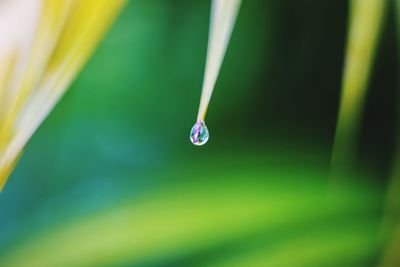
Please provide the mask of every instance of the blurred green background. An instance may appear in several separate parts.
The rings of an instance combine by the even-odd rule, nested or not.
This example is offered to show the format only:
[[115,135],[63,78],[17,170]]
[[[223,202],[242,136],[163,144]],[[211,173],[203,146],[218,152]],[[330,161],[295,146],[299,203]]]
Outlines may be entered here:
[[348,1],[281,1],[244,1],[208,112],[206,120],[210,133],[209,143],[203,147],[194,147],[189,140],[189,131],[196,119],[206,53],[210,3],[206,1],[135,1],[130,2],[96,52],[60,103],[34,135],[0,197],[0,266],[325,266],[378,266],[384,248],[379,234],[385,188],[393,162],[395,134],[396,78],[396,39],[392,7],[388,12],[376,58],[363,124],[356,172],[346,177],[347,187],[330,193],[329,161],[336,121],[347,30]]

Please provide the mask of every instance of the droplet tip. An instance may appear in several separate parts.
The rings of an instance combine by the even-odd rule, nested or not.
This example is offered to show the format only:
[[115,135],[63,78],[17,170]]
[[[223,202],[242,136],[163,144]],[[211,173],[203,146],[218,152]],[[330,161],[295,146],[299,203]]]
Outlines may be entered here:
[[198,120],[194,125],[191,130],[190,135],[190,139],[193,144],[197,146],[201,146],[208,142],[209,137],[209,133],[206,125],[204,121],[202,120]]

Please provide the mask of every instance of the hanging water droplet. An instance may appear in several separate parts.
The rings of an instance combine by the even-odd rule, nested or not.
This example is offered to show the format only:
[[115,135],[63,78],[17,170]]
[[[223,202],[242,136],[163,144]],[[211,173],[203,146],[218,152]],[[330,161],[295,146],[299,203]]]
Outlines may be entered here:
[[193,144],[199,146],[203,145],[208,141],[209,137],[209,133],[206,125],[204,121],[197,121],[196,123],[191,130],[190,135],[190,139]]

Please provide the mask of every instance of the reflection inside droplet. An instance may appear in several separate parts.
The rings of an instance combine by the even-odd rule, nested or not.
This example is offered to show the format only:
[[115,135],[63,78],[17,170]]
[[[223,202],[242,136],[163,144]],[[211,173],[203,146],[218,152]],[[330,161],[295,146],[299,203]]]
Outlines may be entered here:
[[208,130],[204,121],[197,121],[196,123],[191,130],[190,135],[190,139],[193,144],[199,146],[203,145],[207,142],[209,138],[209,134]]

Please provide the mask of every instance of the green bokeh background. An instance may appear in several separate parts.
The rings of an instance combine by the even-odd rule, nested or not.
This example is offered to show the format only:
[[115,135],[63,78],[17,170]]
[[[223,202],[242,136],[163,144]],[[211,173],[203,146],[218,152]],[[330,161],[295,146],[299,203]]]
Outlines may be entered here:
[[[379,219],[382,211],[385,183],[392,164],[396,78],[393,15],[389,12],[372,78],[360,143],[359,165],[355,174],[345,178],[347,186],[330,196],[329,160],[336,120],[347,29],[348,1],[244,1],[216,87],[206,120],[210,133],[209,143],[203,147],[194,147],[189,140],[189,131],[196,119],[206,52],[210,3],[206,1],[137,1],[130,2],[68,92],[33,137],[0,197],[0,257],[6,267],[16,263],[27,266],[368,266],[375,266],[380,258]],[[119,231],[125,233],[128,241],[138,239],[138,245],[111,240]],[[104,244],[101,248],[92,247],[78,255],[76,251],[88,242]],[[66,229],[75,229],[79,235],[57,236]],[[110,244],[117,252],[108,254]],[[58,260],[45,261],[53,256]]]

